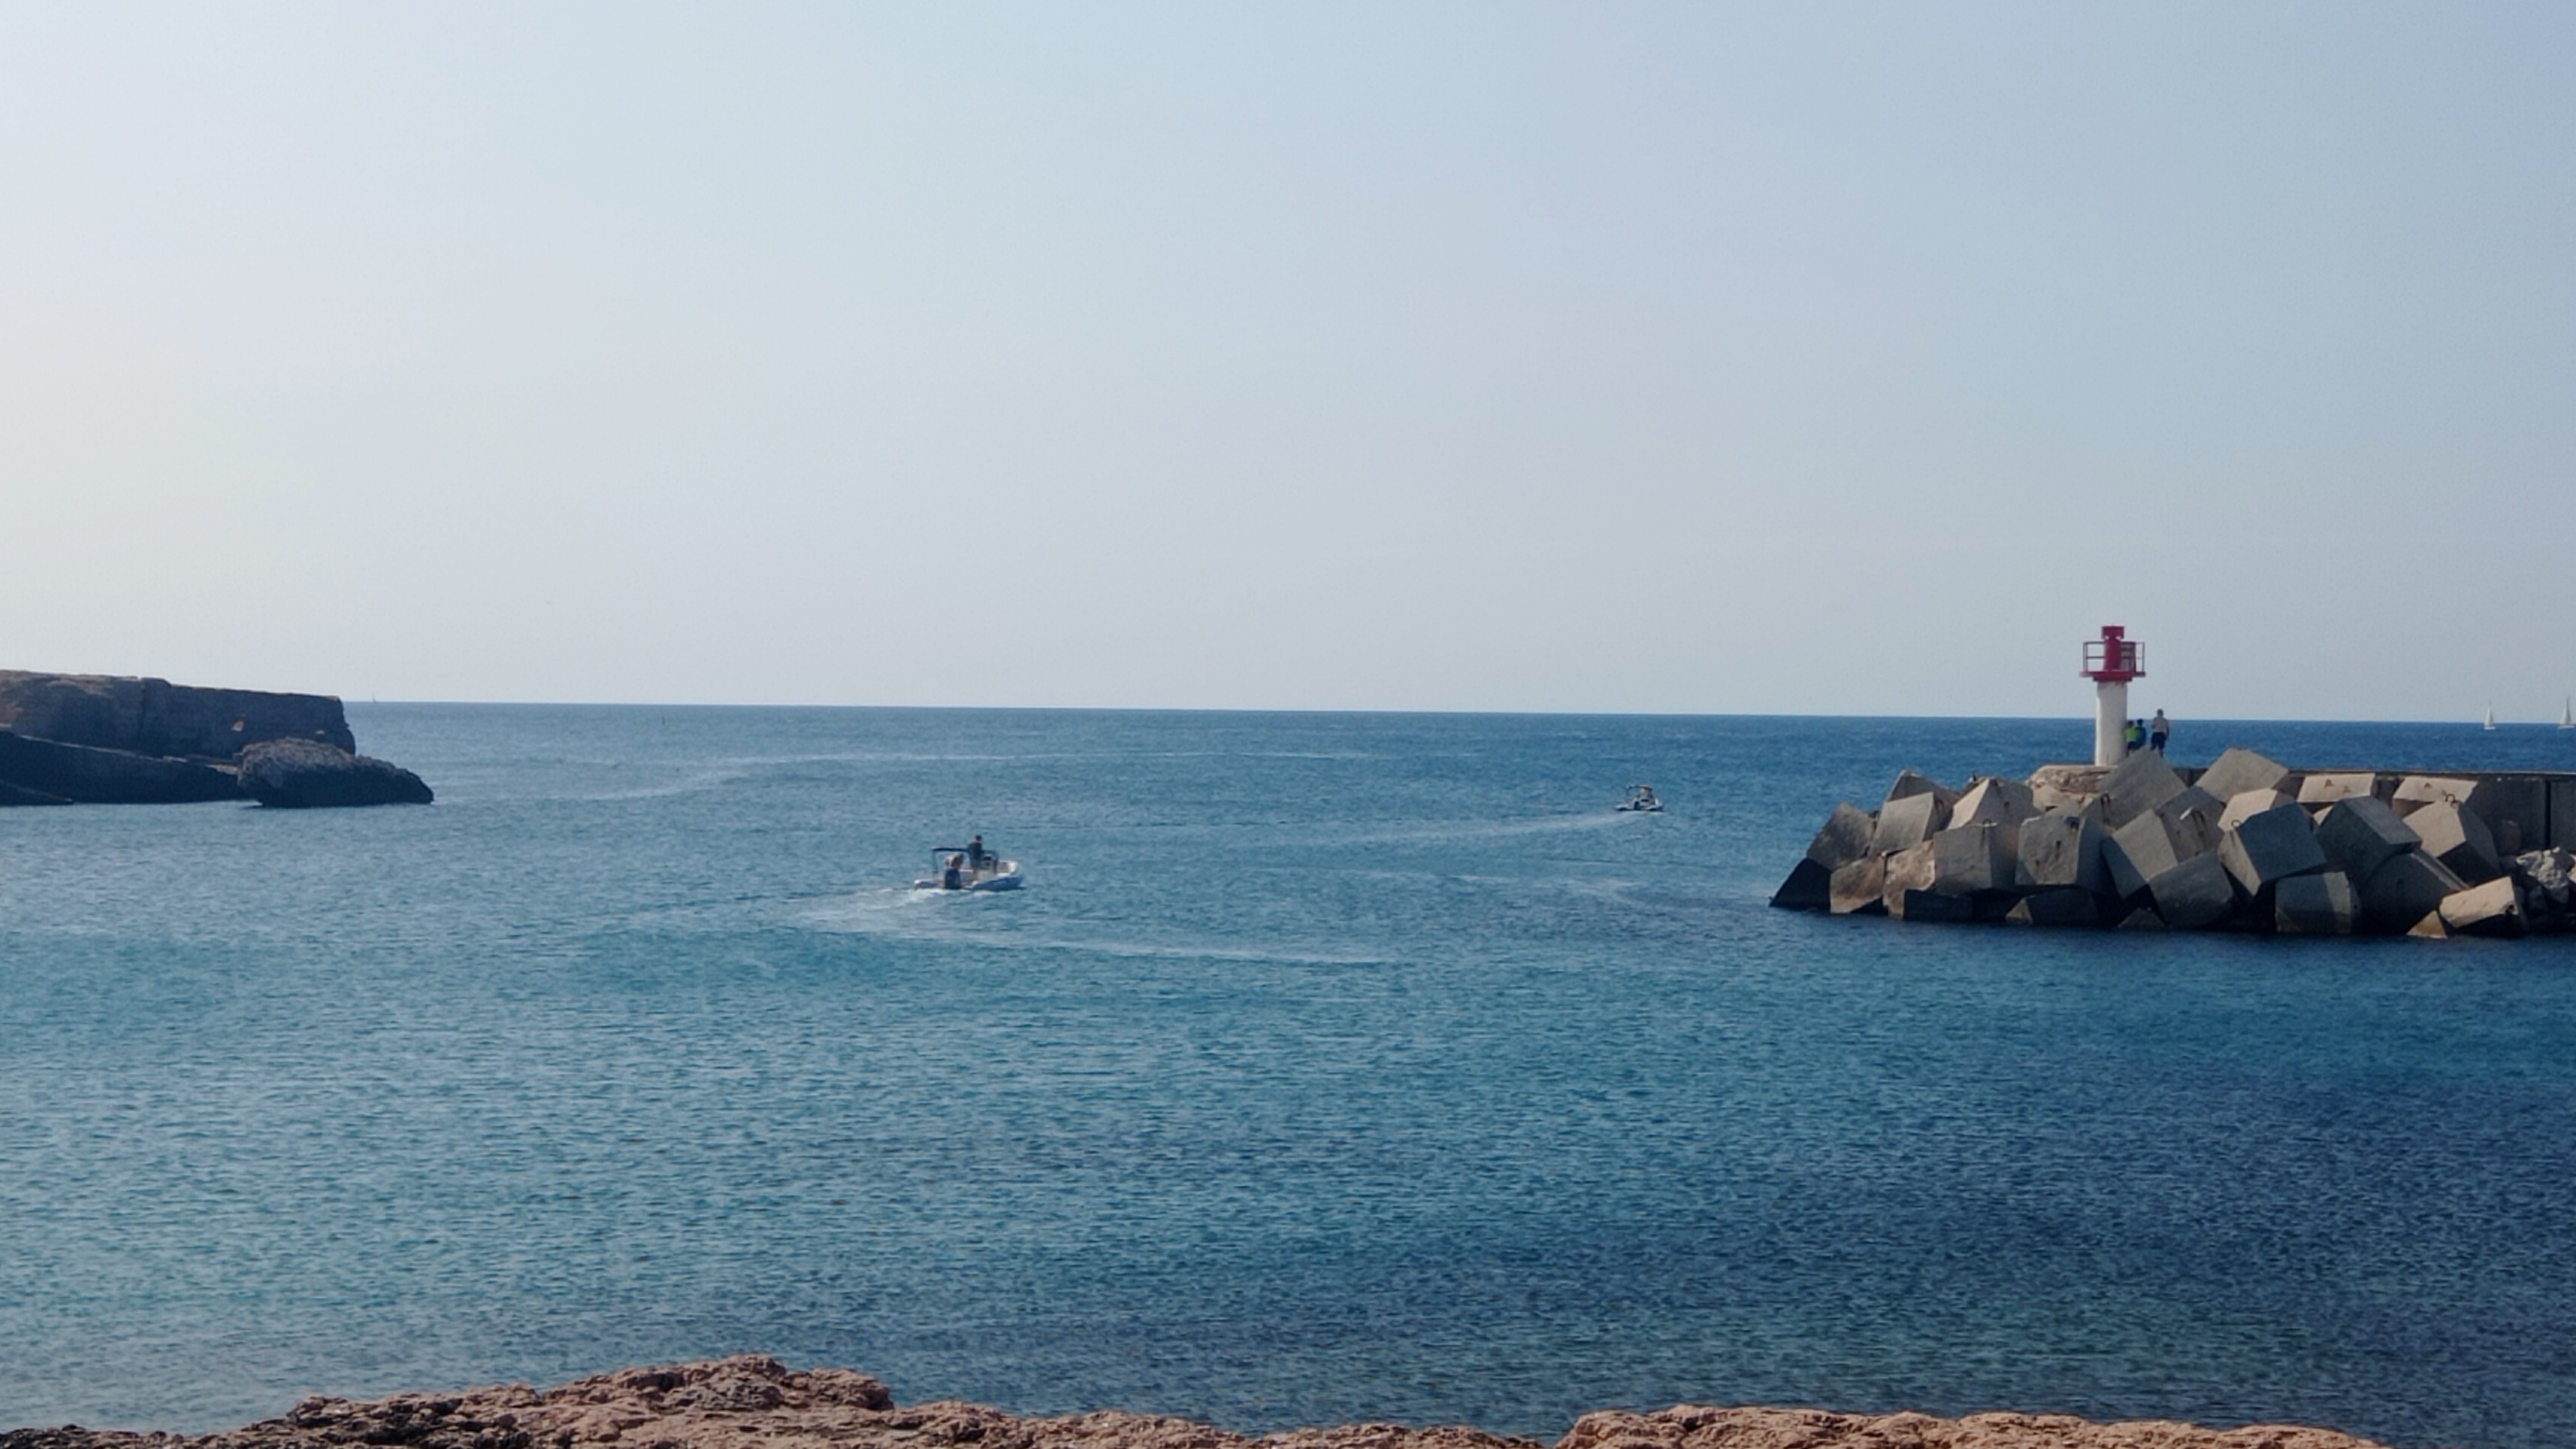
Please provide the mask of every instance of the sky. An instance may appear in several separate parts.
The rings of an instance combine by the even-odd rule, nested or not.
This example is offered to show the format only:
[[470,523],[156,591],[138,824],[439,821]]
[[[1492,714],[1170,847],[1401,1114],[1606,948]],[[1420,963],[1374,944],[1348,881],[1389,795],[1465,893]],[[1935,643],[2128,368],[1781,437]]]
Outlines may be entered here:
[[0,665],[393,699],[2088,716],[2080,642],[2116,621],[2148,648],[2133,704],[2192,717],[2553,720],[2576,684],[2576,6],[2459,4],[648,4],[0,4]]

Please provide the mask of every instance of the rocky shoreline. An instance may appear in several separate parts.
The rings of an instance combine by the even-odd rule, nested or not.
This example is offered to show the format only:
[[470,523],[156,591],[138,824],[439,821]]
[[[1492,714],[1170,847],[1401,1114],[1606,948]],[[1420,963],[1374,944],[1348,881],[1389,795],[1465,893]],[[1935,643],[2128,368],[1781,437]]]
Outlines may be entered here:
[[[1185,1419],[1108,1411],[1024,1419],[987,1407],[948,1400],[900,1408],[882,1383],[858,1372],[826,1368],[794,1372],[768,1356],[738,1356],[673,1366],[627,1369],[541,1391],[515,1384],[441,1395],[409,1393],[369,1402],[309,1397],[283,1417],[200,1437],[62,1427],[0,1432],[0,1449],[336,1449],[356,1445],[395,1445],[429,1449],[917,1449],[972,1444],[981,1449],[1550,1449],[1541,1442],[1455,1426],[1420,1428],[1374,1423],[1294,1430],[1254,1438]],[[2161,1420],[2098,1423],[2067,1416],[1987,1413],[1950,1420],[1913,1412],[1869,1417],[1806,1409],[1684,1406],[1651,1413],[1604,1411],[1584,1415],[1552,1449],[2385,1449],[2372,1442],[2325,1429],[2270,1424],[2220,1430]]]
[[250,799],[279,808],[432,803],[433,792],[415,773],[359,753],[338,697],[180,686],[161,679],[0,671],[0,807],[90,804],[178,804]]

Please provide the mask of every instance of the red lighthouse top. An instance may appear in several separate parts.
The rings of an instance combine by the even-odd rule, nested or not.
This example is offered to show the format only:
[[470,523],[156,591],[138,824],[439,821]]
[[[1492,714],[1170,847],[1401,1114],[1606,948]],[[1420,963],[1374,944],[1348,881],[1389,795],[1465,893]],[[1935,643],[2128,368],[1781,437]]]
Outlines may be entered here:
[[2104,625],[2099,640],[2086,641],[2082,676],[2100,682],[2125,682],[2144,676],[2142,643],[2126,639],[2123,625]]

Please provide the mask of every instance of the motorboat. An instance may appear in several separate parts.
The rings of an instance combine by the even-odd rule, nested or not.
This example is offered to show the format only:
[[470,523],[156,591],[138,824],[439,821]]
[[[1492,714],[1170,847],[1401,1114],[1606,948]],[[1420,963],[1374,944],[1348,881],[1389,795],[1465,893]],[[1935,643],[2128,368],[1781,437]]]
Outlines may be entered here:
[[997,891],[1017,889],[1024,883],[1019,862],[981,851],[980,845],[972,849],[959,846],[941,846],[933,849],[933,873],[914,882],[916,890],[961,891]]
[[1639,784],[1630,787],[1626,799],[1616,809],[1621,812],[1662,813],[1665,807],[1656,794],[1654,787],[1648,784]]

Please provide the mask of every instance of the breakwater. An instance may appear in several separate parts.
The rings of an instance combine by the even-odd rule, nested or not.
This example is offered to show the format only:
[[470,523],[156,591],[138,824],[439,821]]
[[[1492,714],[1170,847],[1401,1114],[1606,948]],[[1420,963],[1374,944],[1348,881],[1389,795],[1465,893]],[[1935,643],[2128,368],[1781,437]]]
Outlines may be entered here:
[[1777,908],[1943,922],[1995,922],[2042,927],[2219,930],[2295,935],[2524,936],[2576,929],[2576,773],[2407,773],[2357,769],[2297,770],[2241,747],[2201,769],[2171,767],[2160,754],[2140,751],[2116,766],[2045,765],[2025,780],[1983,776],[1956,790],[1906,770],[1875,811],[1839,803],[1772,899]]

